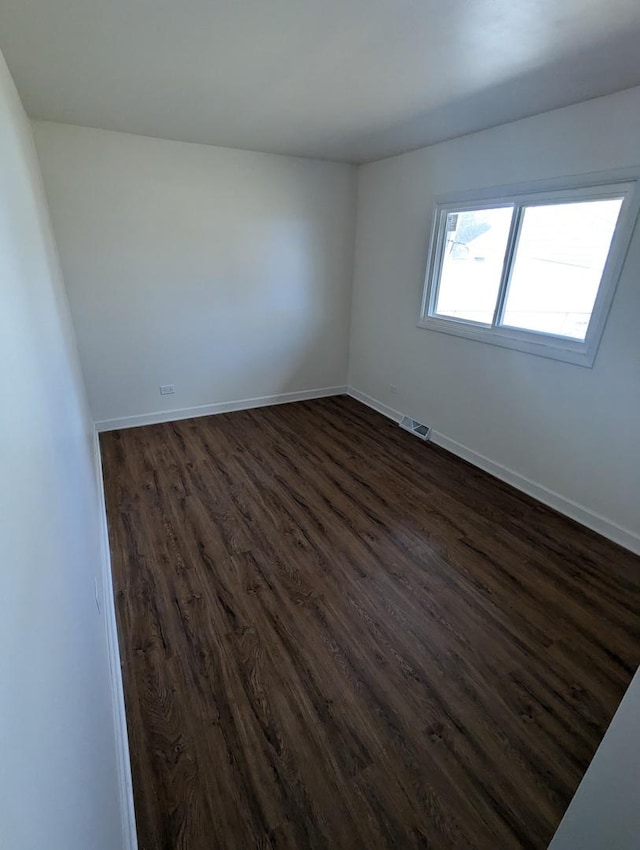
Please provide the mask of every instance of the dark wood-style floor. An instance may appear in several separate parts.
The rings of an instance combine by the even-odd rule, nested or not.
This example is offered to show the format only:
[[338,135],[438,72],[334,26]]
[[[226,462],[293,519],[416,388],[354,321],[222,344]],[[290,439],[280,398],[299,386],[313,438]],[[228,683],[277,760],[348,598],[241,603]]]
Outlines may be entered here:
[[640,659],[640,560],[435,446],[422,443],[358,402],[341,397],[108,433],[101,436],[129,729],[140,850],[189,850],[443,848],[545,848],[597,746]]

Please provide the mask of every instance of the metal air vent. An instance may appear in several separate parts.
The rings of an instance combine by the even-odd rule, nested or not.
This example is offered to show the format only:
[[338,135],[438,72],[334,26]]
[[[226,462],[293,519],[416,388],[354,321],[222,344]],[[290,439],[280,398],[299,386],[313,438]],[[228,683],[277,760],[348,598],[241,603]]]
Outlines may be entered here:
[[428,440],[431,432],[431,428],[405,415],[402,418],[399,424],[404,429],[418,437],[424,441]]

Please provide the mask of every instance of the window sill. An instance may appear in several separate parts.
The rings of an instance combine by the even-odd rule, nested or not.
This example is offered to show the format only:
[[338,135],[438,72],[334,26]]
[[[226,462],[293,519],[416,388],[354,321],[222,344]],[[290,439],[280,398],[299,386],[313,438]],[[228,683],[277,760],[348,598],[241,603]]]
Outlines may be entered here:
[[433,317],[423,317],[418,322],[418,327],[482,343],[513,350],[588,368],[593,366],[597,348],[588,349],[587,344],[553,337],[514,331],[504,328],[485,328],[456,321]]

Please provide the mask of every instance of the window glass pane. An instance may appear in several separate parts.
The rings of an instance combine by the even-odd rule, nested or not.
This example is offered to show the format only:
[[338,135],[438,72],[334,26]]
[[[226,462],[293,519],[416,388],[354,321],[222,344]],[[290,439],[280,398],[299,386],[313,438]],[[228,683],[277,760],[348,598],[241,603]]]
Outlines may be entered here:
[[502,325],[584,340],[622,203],[622,198],[530,207],[525,209],[503,316]]
[[513,206],[447,213],[444,251],[435,310],[436,314],[490,325],[493,319],[513,212]]

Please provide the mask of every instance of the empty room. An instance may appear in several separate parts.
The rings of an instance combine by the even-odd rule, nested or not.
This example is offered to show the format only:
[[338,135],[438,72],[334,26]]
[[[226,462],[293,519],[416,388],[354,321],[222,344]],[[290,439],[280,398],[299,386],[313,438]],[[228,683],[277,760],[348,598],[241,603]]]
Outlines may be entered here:
[[0,351],[6,383],[0,421],[0,849],[16,850],[638,850],[640,829],[640,9],[637,0],[421,0],[109,0],[0,0]]

